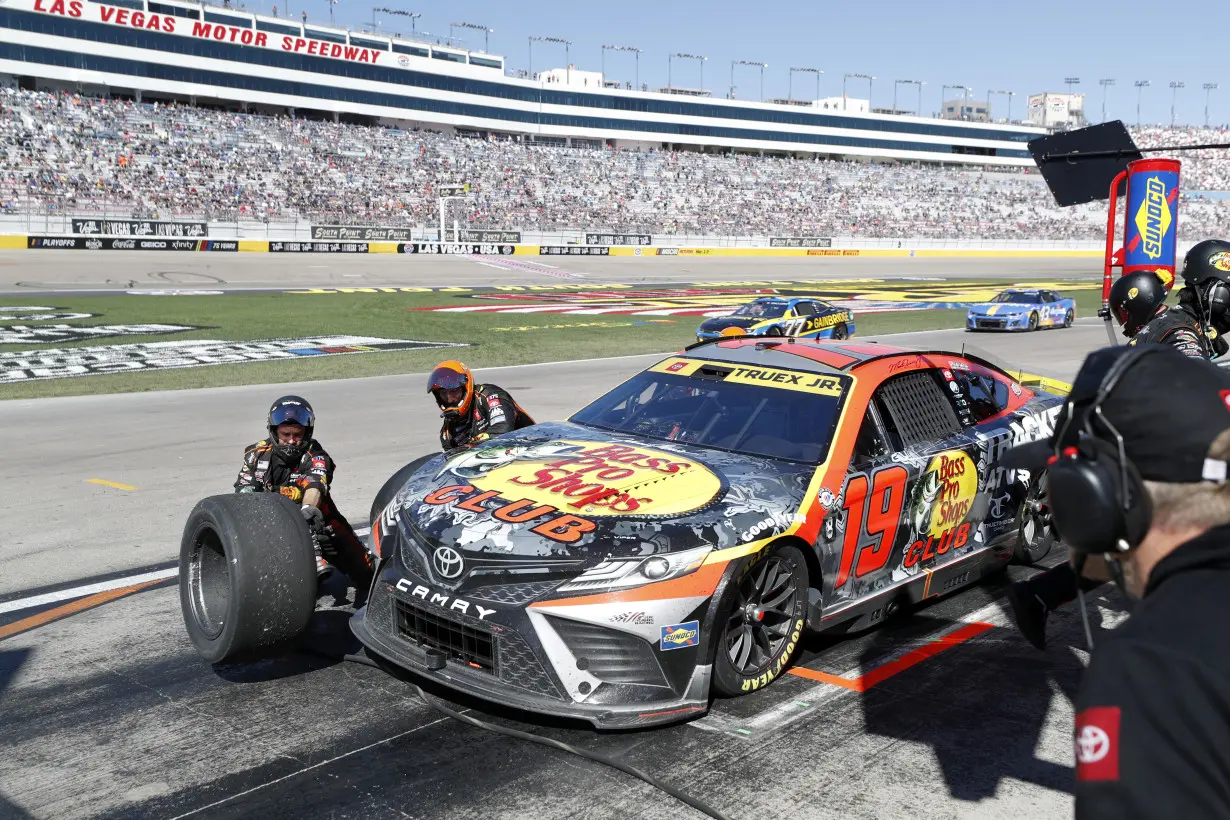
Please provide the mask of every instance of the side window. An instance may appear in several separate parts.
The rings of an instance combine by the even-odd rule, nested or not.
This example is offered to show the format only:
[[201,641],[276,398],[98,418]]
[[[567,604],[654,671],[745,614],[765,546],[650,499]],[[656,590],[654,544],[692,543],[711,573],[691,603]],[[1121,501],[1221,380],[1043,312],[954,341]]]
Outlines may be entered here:
[[870,404],[860,427],[851,460],[852,465],[865,464],[887,455],[892,451],[881,432],[879,422],[879,415],[874,404]]
[[809,302],[801,302],[796,304],[795,311],[800,316],[809,316],[815,314],[815,308],[813,303]]
[[950,372],[952,376],[950,383],[957,386],[953,400],[965,426],[972,426],[1000,413],[1008,406],[1009,389],[1007,385],[991,376],[960,369],[944,370],[945,379]]
[[930,369],[901,374],[887,379],[877,390],[874,398],[882,411],[882,419],[893,446],[899,448],[915,447],[942,439],[960,432],[962,424],[955,411],[953,402],[945,396],[938,370]]

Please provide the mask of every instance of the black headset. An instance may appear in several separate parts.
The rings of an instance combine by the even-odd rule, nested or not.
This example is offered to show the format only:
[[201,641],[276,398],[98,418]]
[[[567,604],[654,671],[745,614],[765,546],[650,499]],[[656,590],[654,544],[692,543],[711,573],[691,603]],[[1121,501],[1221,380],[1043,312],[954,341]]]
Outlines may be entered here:
[[1125,552],[1140,545],[1152,522],[1152,505],[1139,473],[1126,457],[1122,437],[1101,412],[1101,406],[1127,370],[1142,357],[1163,349],[1153,344],[1137,347],[1119,347],[1096,352],[1089,357],[1102,356],[1108,361],[1100,378],[1093,372],[1075,384],[1067,402],[1061,428],[1055,437],[1054,453],[1048,462],[1047,494],[1052,501],[1052,522],[1059,535],[1072,550],[1082,554]]

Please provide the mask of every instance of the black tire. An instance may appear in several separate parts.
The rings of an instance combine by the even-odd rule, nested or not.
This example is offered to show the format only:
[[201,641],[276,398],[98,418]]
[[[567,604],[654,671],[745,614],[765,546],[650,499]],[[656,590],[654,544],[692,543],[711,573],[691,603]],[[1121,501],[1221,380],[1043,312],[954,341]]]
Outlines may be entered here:
[[213,664],[249,659],[272,653],[298,637],[306,628],[316,606],[318,584],[311,535],[297,505],[279,494],[247,493],[214,496],[201,500],[189,515],[181,541],[179,585],[182,612],[188,635],[203,658]]
[[782,336],[783,332],[779,326],[772,326],[765,332],[764,336],[778,337]]
[[834,327],[831,338],[834,340],[844,340],[848,338],[848,328],[845,323],[841,323]]
[[398,470],[392,477],[388,479],[375,496],[371,509],[369,519],[369,524],[374,527],[381,513],[415,472],[424,464],[436,456],[434,454],[428,454],[413,461]]
[[723,696],[738,696],[762,689],[785,672],[799,644],[805,626],[808,594],[808,569],[804,555],[794,546],[780,545],[767,551],[747,567],[729,587],[714,627],[713,689]]
[[1074,322],[1074,311],[1068,310],[1065,315],[1063,326],[1065,328],[1071,328]]
[[1018,525],[1017,540],[1013,550],[1015,560],[1022,564],[1032,565],[1042,560],[1052,549],[1055,539],[1049,508],[1046,474],[1043,472],[1032,480],[1018,511]]
[[1037,330],[1039,325],[1039,318],[1037,312],[1032,312],[1029,317],[1029,325],[1028,329],[1032,332]]

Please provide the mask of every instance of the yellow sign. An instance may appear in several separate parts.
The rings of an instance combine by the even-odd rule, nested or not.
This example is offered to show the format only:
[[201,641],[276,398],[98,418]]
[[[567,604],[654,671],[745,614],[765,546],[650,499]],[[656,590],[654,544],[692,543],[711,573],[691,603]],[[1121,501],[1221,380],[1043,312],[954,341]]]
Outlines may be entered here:
[[1218,270],[1223,271],[1230,272],[1230,252],[1219,252],[1212,255],[1209,259],[1211,266]]
[[1146,194],[1135,216],[1134,221],[1143,244],[1143,251],[1151,260],[1162,257],[1163,241],[1171,225],[1172,217],[1166,197],[1166,186],[1159,177],[1148,177],[1146,184]]
[[914,524],[920,538],[926,535],[937,536],[960,525],[969,514],[978,488],[977,468],[966,452],[959,450],[950,450],[938,454],[931,459],[926,470],[919,480],[919,487],[910,512]]
[[524,501],[522,514],[530,514],[529,504],[544,505],[580,516],[651,515],[681,515],[703,507],[714,499],[721,489],[721,479],[707,467],[682,455],[624,444],[560,441],[549,448],[553,453],[529,457],[510,451],[511,460],[468,480],[473,486],[514,503]]
[[844,383],[838,376],[762,367],[752,367],[735,364],[674,357],[659,363],[648,369],[653,372],[670,373],[686,376],[694,376],[701,368],[715,368],[721,371],[729,371],[721,382],[771,387],[831,396],[840,396],[844,391]]

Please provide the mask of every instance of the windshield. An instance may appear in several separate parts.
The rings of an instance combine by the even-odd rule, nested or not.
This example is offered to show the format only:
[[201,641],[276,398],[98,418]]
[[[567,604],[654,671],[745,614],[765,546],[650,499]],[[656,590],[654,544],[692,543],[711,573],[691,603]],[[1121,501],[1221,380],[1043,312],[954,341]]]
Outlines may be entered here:
[[1035,304],[1042,302],[1040,294],[1015,291],[1004,291],[997,295],[992,301],[994,303],[1014,303]]
[[786,303],[780,302],[773,302],[767,303],[755,302],[750,304],[744,305],[737,309],[732,315],[761,318],[777,318],[782,316],[785,312],[787,307]]
[[683,359],[661,364],[656,368],[679,367],[678,362],[687,362],[683,369],[693,374],[645,371],[603,396],[573,415],[570,421],[590,427],[747,454],[816,464],[826,457],[848,383],[848,377],[791,371],[712,364]]

